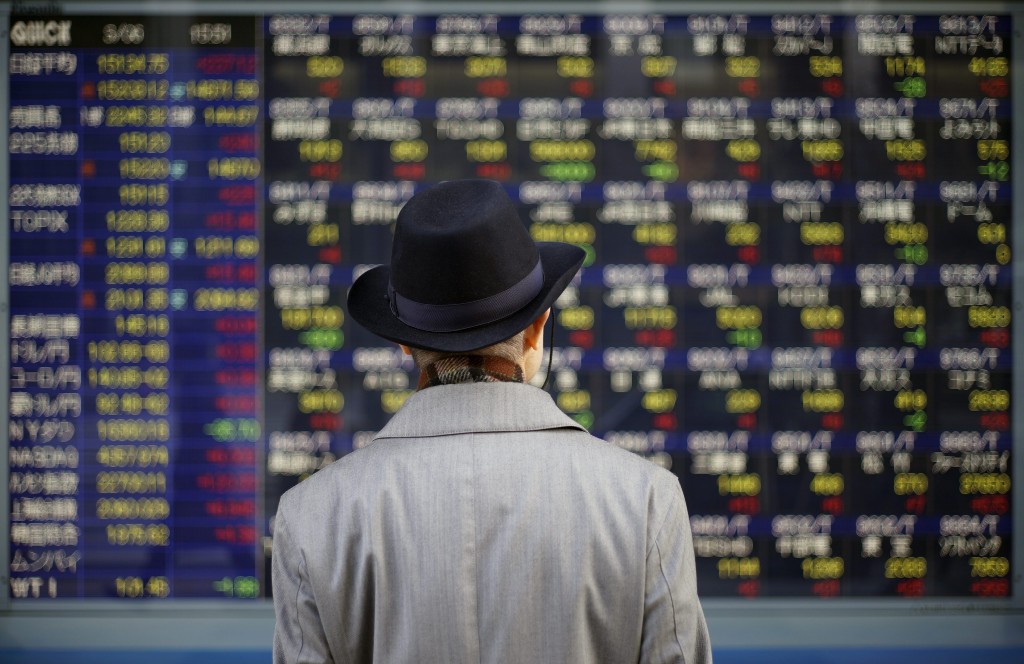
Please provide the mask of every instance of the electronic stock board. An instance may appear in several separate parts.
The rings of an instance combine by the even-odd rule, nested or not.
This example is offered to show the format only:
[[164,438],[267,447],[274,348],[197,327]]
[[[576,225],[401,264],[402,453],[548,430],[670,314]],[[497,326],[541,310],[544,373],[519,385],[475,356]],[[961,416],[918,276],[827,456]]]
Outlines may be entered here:
[[596,434],[676,472],[687,495],[703,597],[1006,597],[1011,595],[1012,362],[1011,17],[979,14],[437,14],[141,15],[11,15],[8,34],[5,210],[6,322],[10,598],[32,603],[55,598],[258,598],[270,595],[268,565],[274,510],[282,491],[368,441],[415,387],[414,368],[399,350],[355,326],[344,309],[345,290],[366,266],[388,261],[392,225],[404,201],[430,183],[467,176],[502,181],[535,240],[574,242],[587,250],[586,266],[556,305],[551,391],[559,407]]

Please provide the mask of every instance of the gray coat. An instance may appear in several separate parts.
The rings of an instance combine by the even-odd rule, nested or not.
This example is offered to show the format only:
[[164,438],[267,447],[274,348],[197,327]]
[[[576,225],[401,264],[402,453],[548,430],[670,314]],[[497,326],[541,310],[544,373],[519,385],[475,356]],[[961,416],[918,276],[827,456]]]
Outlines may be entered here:
[[276,614],[274,664],[309,662],[413,664],[488,663],[513,664],[663,662],[705,663],[711,660],[708,632],[696,591],[694,556],[686,507],[677,477],[641,458],[595,438],[560,411],[544,391],[519,383],[477,383],[436,386],[415,393],[367,447],[349,454],[285,493],[276,515],[273,545],[273,591]]

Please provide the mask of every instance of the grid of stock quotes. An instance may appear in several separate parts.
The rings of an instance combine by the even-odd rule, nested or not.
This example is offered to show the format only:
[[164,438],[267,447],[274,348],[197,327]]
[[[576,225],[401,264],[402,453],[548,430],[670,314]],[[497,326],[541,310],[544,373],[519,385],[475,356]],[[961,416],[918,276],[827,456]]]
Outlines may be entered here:
[[274,511],[282,491],[369,440],[415,388],[414,368],[401,352],[353,325],[342,306],[346,289],[366,266],[389,261],[392,224],[404,201],[425,185],[452,178],[481,176],[504,183],[533,239],[577,243],[588,252],[585,268],[556,304],[551,390],[558,406],[595,433],[678,474],[689,504],[702,596],[1008,596],[1011,591],[1011,191],[1010,17],[973,15],[475,15],[11,16],[9,37],[9,389],[10,594],[14,598],[254,598],[270,595],[268,565]]

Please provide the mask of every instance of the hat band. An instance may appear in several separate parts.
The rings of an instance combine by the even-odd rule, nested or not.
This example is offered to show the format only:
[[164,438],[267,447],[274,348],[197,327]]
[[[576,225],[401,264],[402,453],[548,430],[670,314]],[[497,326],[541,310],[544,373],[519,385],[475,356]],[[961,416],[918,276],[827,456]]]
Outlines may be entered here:
[[395,291],[389,279],[388,288],[388,298],[392,311],[400,321],[414,328],[431,332],[455,332],[490,323],[506,317],[521,309],[538,295],[542,289],[544,276],[540,260],[526,277],[507,289],[489,297],[465,303],[443,304],[429,304],[417,302],[404,297]]

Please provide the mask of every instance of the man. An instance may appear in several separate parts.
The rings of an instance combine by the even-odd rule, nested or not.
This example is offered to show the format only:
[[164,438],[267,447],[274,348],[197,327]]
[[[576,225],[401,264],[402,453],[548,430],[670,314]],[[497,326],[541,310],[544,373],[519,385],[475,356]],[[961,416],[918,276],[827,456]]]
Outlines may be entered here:
[[284,494],[274,529],[273,586],[276,615],[274,662],[477,663],[513,664],[661,662],[710,663],[709,636],[696,592],[694,557],[686,508],[677,478],[654,464],[593,437],[557,408],[547,393],[524,383],[537,372],[543,350],[543,330],[550,306],[579,270],[585,254],[574,245],[532,242],[501,185],[486,181],[449,181],[417,194],[402,208],[396,224],[391,264],[370,269],[355,281],[348,296],[349,314],[366,328],[411,352],[421,371],[419,388],[367,447],[351,453]]

